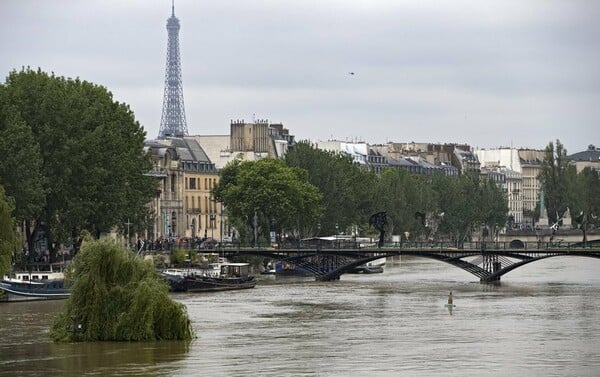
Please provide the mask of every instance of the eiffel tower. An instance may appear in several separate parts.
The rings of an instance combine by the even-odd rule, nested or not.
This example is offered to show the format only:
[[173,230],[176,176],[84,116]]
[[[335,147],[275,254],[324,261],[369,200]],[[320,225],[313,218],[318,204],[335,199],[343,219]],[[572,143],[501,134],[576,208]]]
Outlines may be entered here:
[[167,21],[168,41],[163,106],[159,134],[158,138],[163,139],[170,136],[180,137],[188,135],[184,105],[180,55],[179,50],[179,34],[180,26],[179,19],[175,17],[173,0],[172,7],[172,15]]

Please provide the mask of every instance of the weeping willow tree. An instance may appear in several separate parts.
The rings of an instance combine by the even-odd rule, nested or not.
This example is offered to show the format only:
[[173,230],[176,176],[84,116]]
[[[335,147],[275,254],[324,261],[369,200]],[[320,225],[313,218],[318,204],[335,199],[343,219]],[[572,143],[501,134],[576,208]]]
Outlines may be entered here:
[[168,286],[156,273],[152,264],[142,260],[110,240],[87,242],[75,258],[66,279],[72,282],[71,295],[64,305],[63,310],[55,319],[49,336],[56,341],[135,341],[158,340],[184,340],[191,339],[193,335],[190,321],[184,305],[175,302],[168,297]]

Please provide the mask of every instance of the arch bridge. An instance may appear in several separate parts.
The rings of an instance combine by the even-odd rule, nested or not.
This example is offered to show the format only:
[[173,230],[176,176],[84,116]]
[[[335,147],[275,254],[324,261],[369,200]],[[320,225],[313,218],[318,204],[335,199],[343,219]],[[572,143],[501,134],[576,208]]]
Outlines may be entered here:
[[222,254],[227,257],[247,255],[261,256],[275,260],[291,263],[313,274],[318,281],[331,281],[338,280],[342,274],[347,273],[359,266],[383,257],[398,256],[414,256],[432,259],[447,263],[464,270],[478,277],[482,283],[498,282],[503,275],[519,267],[544,259],[563,256],[576,257],[584,257],[600,259],[600,247],[586,248],[565,248],[558,248],[534,250],[518,249],[484,249],[429,248],[333,249],[291,249],[249,248],[223,249]]

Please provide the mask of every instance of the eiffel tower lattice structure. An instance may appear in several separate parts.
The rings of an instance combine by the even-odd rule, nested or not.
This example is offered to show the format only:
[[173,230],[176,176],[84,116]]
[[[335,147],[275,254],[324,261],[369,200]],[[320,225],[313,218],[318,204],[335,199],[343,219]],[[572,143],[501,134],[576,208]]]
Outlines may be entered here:
[[163,139],[170,136],[181,137],[188,135],[184,104],[179,43],[179,34],[180,26],[179,19],[175,17],[174,8],[174,2],[172,5],[172,15],[167,21],[168,41],[163,105],[160,128],[158,138]]

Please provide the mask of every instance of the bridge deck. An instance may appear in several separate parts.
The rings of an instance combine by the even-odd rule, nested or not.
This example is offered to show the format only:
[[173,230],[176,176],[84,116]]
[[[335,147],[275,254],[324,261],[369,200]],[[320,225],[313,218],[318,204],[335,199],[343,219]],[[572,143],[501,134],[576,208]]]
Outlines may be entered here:
[[225,248],[220,251],[223,256],[230,257],[249,255],[261,256],[276,260],[292,262],[313,273],[318,280],[337,280],[343,274],[348,272],[358,266],[382,257],[409,255],[438,260],[453,265],[471,273],[479,278],[481,282],[488,282],[499,281],[501,276],[521,266],[535,261],[552,257],[565,256],[591,257],[600,259],[600,247],[578,248],[554,248],[540,249],[502,248],[466,249],[429,247],[407,248],[299,248],[292,249],[274,248],[240,248]]

